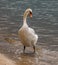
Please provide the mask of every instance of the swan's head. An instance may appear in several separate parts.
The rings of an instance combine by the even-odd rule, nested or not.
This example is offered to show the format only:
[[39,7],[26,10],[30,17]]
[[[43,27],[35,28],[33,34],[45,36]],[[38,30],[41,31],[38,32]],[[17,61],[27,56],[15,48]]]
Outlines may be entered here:
[[32,18],[32,9],[28,8],[28,10],[27,8],[24,14],[24,17],[27,17],[27,15],[31,16],[29,17]]

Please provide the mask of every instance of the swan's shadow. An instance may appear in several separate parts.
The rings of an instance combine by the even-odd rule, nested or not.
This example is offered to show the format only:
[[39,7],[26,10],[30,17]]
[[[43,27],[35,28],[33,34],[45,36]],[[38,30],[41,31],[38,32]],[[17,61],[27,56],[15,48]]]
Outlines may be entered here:
[[36,57],[40,55],[35,52],[35,53],[30,52],[26,52],[24,53],[22,52],[18,55],[21,57]]

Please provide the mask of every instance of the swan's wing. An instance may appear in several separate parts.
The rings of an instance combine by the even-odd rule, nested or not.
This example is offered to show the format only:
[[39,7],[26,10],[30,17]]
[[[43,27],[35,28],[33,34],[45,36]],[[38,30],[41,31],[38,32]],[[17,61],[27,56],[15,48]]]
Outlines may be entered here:
[[30,28],[29,29],[30,35],[33,36],[33,39],[35,35],[36,40],[38,40],[38,36],[35,32],[34,29]]
[[29,27],[29,31],[33,33],[35,33],[34,29],[30,28]]

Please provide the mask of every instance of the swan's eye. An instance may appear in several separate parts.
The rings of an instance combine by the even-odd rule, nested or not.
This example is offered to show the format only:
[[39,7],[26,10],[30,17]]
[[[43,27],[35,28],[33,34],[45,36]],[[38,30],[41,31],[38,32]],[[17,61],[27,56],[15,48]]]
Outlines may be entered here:
[[29,13],[31,14],[29,14],[32,19],[32,12]]

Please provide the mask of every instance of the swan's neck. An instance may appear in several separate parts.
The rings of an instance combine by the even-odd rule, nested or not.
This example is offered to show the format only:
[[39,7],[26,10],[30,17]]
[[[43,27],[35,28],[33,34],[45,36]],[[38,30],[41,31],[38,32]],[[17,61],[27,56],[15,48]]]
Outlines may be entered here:
[[27,20],[26,22],[28,14],[29,13],[25,12],[23,18],[23,24],[27,24]]
[[23,20],[23,24],[27,24],[26,19],[27,21],[27,17],[24,17]]

